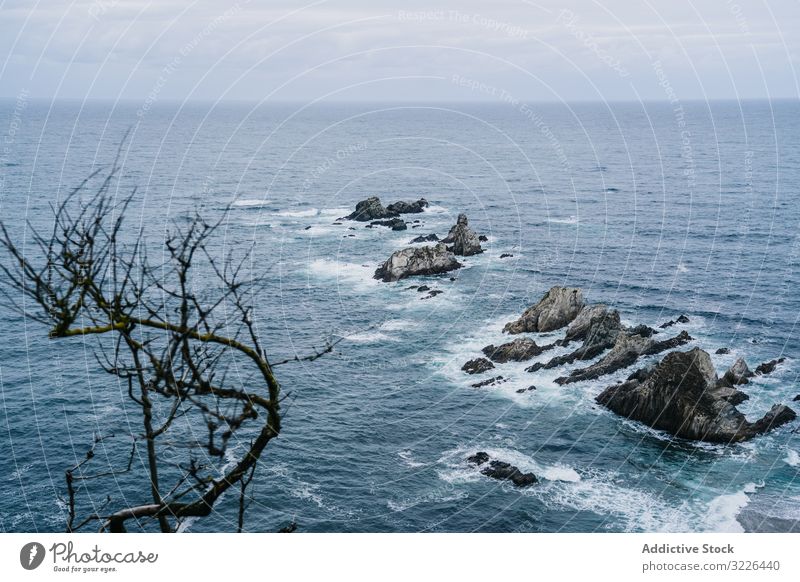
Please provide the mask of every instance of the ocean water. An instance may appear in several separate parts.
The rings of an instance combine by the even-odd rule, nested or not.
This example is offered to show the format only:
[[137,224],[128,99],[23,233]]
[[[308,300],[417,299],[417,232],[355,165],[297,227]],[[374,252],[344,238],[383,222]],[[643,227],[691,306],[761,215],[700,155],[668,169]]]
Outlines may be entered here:
[[[798,394],[800,249],[800,104],[790,101],[623,104],[545,104],[526,107],[482,104],[278,105],[157,103],[145,111],[130,103],[42,102],[23,100],[0,103],[0,215],[14,235],[29,242],[25,221],[47,228],[50,205],[92,171],[110,165],[125,132],[119,193],[138,187],[128,223],[144,229],[151,252],[157,252],[170,225],[197,210],[212,218],[233,204],[219,234],[222,246],[254,245],[257,266],[272,275],[255,309],[260,333],[274,361],[310,353],[328,338],[346,337],[327,357],[277,368],[286,394],[283,431],[262,456],[246,526],[249,531],[274,531],[294,520],[302,532],[448,531],[602,532],[613,531],[797,531],[800,517],[800,443],[795,422],[745,444],[722,446],[683,441],[616,416],[593,403],[596,394],[631,371],[561,387],[552,381],[571,367],[526,374],[528,363],[497,366],[507,383],[478,390],[459,368],[485,345],[503,340],[502,327],[554,285],[580,286],[590,302],[604,302],[621,312],[625,323],[656,325],[686,313],[693,346],[731,349],[730,355],[711,355],[721,374],[740,355],[751,365],[782,356],[786,364],[744,388],[752,398],[740,407],[751,419]],[[64,529],[64,470],[83,456],[94,434],[125,430],[125,395],[99,371],[89,342],[48,340],[44,328],[3,309],[0,313],[0,531],[56,531]],[[488,240],[485,254],[467,258],[457,276],[424,280],[444,293],[428,301],[410,287],[422,280],[385,284],[371,278],[376,266],[418,234],[444,234],[462,211]],[[386,202],[426,197],[432,204],[406,232],[364,228],[362,223],[331,224],[370,194]],[[540,484],[524,490],[484,477],[464,459],[480,449],[539,475]],[[184,525],[185,531],[233,530],[236,498],[222,498],[214,515]],[[139,500],[143,492],[118,485],[110,494]],[[115,452],[97,458],[100,467],[124,463]]]

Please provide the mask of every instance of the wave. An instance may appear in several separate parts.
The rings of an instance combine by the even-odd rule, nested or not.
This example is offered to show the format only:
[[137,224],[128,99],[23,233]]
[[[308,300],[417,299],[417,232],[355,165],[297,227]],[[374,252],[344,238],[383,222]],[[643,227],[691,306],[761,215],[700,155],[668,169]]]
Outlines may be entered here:
[[786,456],[785,461],[789,466],[796,467],[800,466],[800,454],[793,449],[789,449]]
[[237,199],[232,202],[230,206],[235,207],[248,208],[255,207],[263,207],[271,203],[271,200],[259,199]]
[[744,529],[737,519],[738,514],[750,503],[750,494],[755,493],[758,487],[755,483],[747,483],[742,489],[734,493],[719,495],[709,503],[705,519],[701,531],[723,533],[744,533]]
[[279,211],[275,213],[277,216],[291,218],[300,218],[315,217],[320,215],[319,209],[315,208],[311,208],[304,210],[289,210]]

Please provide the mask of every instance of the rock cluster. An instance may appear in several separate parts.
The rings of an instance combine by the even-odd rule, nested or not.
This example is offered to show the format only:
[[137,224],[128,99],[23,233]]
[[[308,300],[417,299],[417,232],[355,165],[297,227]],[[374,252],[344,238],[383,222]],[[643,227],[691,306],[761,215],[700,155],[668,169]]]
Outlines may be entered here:
[[384,207],[378,197],[373,196],[358,202],[355,211],[346,217],[347,219],[366,222],[384,219],[397,218],[400,214],[411,213],[420,213],[428,206],[428,202],[423,198],[414,202],[397,202]]
[[560,329],[568,324],[577,317],[584,305],[583,295],[581,289],[562,287],[552,287],[538,303],[526,310],[518,320],[506,324],[503,331],[508,333],[515,334],[527,332],[546,332]]
[[481,451],[467,458],[468,463],[481,467],[482,474],[495,479],[511,481],[516,487],[527,487],[537,483],[538,480],[534,473],[523,473],[516,467],[507,462],[496,460],[492,460],[486,452]]
[[461,256],[472,256],[483,252],[478,235],[468,226],[468,217],[463,213],[458,216],[457,222],[450,230],[448,234],[441,242],[452,245],[448,248],[455,254]]
[[698,348],[683,352],[676,351],[666,355],[655,368],[641,376],[607,388],[596,398],[597,402],[618,414],[681,437],[695,440],[730,443],[743,441],[794,420],[796,416],[794,411],[783,405],[775,405],[758,421],[750,422],[736,408],[736,402],[742,402],[739,398],[732,398],[731,388],[719,382],[709,354]]

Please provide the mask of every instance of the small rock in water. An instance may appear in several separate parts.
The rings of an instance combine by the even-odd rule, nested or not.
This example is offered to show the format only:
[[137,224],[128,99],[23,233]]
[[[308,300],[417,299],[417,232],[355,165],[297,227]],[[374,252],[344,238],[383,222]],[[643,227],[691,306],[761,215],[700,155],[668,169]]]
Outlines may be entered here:
[[421,235],[416,237],[409,242],[409,244],[421,243],[426,242],[435,242],[439,240],[438,236],[435,234],[430,234],[428,235]]
[[726,347],[722,347],[724,348],[720,348],[715,351],[715,354],[720,355],[730,354],[730,349]]
[[477,239],[481,242],[488,242],[488,237],[485,235],[479,235]]
[[510,258],[514,256],[514,255],[510,253],[504,253],[500,255],[499,259]]
[[423,292],[431,290],[430,289],[430,287],[426,285],[422,285],[416,288],[418,292]]
[[440,294],[444,293],[444,291],[436,289],[430,291],[430,293],[426,296],[422,298],[423,300],[433,298]]
[[796,395],[793,399],[793,401],[800,401],[800,394]]
[[475,388],[480,388],[482,387],[498,385],[507,381],[503,376],[498,376],[479,382],[470,385]]
[[539,481],[533,473],[523,473],[516,467],[509,463],[497,460],[491,460],[490,456],[486,452],[480,451],[467,458],[467,462],[479,466],[485,466],[480,470],[483,475],[499,480],[508,480],[518,487],[526,487],[534,484]]
[[462,367],[462,370],[469,374],[475,374],[484,372],[495,368],[494,364],[489,360],[485,358],[478,358],[467,361]]
[[757,375],[764,375],[772,373],[776,369],[777,365],[783,363],[786,359],[782,357],[761,364],[756,368],[755,373]]
[[530,391],[536,390],[537,389],[535,385],[532,385],[526,388],[521,388],[515,391],[518,393],[524,393]]
[[309,225],[310,226],[306,226],[304,229],[305,231],[306,229],[306,231],[311,229],[313,227]]
[[475,454],[467,458],[467,461],[474,464],[479,465],[483,464],[489,461],[490,457],[486,452],[480,451]]

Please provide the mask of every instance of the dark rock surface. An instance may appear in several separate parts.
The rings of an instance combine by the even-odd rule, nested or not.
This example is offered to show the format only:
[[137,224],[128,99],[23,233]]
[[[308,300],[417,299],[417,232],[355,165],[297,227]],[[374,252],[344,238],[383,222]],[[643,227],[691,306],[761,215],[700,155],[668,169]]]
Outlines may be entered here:
[[606,356],[594,364],[585,368],[572,371],[569,376],[557,378],[555,382],[562,385],[587,380],[595,379],[601,376],[613,373],[631,365],[637,361],[640,356],[647,355],[652,355],[678,347],[693,340],[684,330],[678,336],[662,341],[656,342],[648,335],[648,331],[644,330],[640,333],[634,333],[638,328],[622,331],[618,336],[614,345]]
[[606,388],[596,399],[598,403],[621,415],[683,438],[716,442],[741,442],[796,419],[796,413],[784,405],[774,405],[764,417],[753,423],[749,422],[730,400],[740,401],[729,387],[719,386],[716,373],[708,353],[698,348],[684,352],[673,352],[666,355],[644,382],[633,380]]
[[398,214],[421,213],[430,205],[424,197],[420,199],[412,202],[400,201],[387,205],[386,210]]
[[391,219],[372,221],[369,226],[370,227],[381,226],[388,227],[395,231],[407,230],[407,225],[405,221],[400,218],[395,218]]
[[715,351],[715,354],[720,355],[725,355],[730,353],[730,349],[726,347],[722,347],[724,348],[720,348]]
[[495,368],[494,364],[489,360],[485,358],[476,358],[471,360],[470,360],[463,365],[461,369],[468,374],[475,374],[482,373]]
[[436,234],[430,234],[428,235],[421,235],[416,237],[409,242],[409,244],[421,243],[426,242],[436,242],[440,240]]
[[508,258],[512,258],[514,255],[510,253],[502,253],[499,258],[501,259]]
[[461,256],[472,256],[483,252],[478,235],[468,226],[468,217],[463,213],[458,216],[457,223],[450,230],[448,234],[441,242],[452,245],[449,249],[455,254]]
[[567,325],[576,318],[583,307],[584,303],[582,291],[576,288],[552,287],[537,304],[527,309],[518,320],[505,325],[504,332],[515,334],[526,332],[544,332],[556,330]]
[[486,453],[481,451],[467,458],[468,462],[478,466],[482,466],[481,473],[494,479],[511,481],[516,487],[526,487],[535,484],[539,481],[533,473],[523,473],[516,467],[509,463],[497,460],[491,460],[490,456]]
[[680,315],[676,320],[671,320],[667,322],[660,325],[659,328],[664,329],[673,326],[677,324],[683,324],[691,322],[688,317],[684,315]]
[[755,371],[755,375],[766,375],[772,373],[776,369],[777,365],[783,363],[786,359],[782,357],[758,365]]
[[447,272],[457,269],[462,266],[452,253],[448,251],[444,244],[440,243],[434,246],[411,247],[397,251],[380,267],[376,270],[374,278],[387,282],[397,281],[407,277],[421,275],[433,275]]
[[555,357],[545,363],[539,362],[528,368],[527,372],[535,372],[541,369],[550,369],[580,360],[586,360],[594,358],[604,351],[613,347],[622,329],[619,312],[615,310],[608,310],[604,304],[585,307],[568,328],[565,338],[561,340],[560,345],[567,345],[573,341],[583,339],[583,345],[571,353]]
[[754,375],[748,367],[744,359],[740,358],[735,361],[735,362],[723,376],[720,380],[720,385],[729,386],[743,385],[749,383],[749,378]]
[[497,376],[492,378],[472,384],[471,386],[475,388],[479,388],[483,387],[499,385],[507,381],[503,376]]
[[381,219],[394,218],[398,217],[398,213],[391,211],[384,207],[378,197],[371,197],[357,203],[355,211],[346,217],[347,219],[365,222],[377,220]]
[[517,338],[517,339],[499,346],[490,345],[483,348],[483,352],[488,358],[497,363],[506,363],[510,361],[526,361],[540,354],[549,347],[542,347],[537,345],[536,342],[528,338]]

